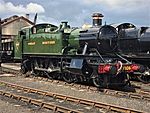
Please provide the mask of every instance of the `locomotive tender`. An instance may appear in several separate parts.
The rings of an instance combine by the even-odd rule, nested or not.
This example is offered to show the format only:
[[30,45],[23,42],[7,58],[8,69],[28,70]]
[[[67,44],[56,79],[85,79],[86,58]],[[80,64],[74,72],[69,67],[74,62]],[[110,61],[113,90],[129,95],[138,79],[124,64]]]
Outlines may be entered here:
[[[18,36],[13,40],[14,45],[12,57],[15,59],[21,60],[21,72],[24,73],[30,72],[34,74],[46,75],[50,78],[56,78],[60,77],[69,83],[74,82],[79,82],[88,81],[92,80],[94,84],[98,87],[106,87],[114,85],[117,86],[123,86],[129,83],[129,78],[126,74],[136,72],[143,72],[144,70],[143,66],[138,64],[134,64],[128,61],[122,57],[118,55],[113,54],[117,49],[117,40],[115,40],[118,35],[116,30],[114,27],[107,25],[101,26],[103,14],[95,13],[93,16],[93,27],[85,29],[79,28],[71,28],[66,22],[62,22],[59,27],[51,24],[39,24],[32,26],[24,28],[20,30]],[[110,52],[112,54],[106,54]]]

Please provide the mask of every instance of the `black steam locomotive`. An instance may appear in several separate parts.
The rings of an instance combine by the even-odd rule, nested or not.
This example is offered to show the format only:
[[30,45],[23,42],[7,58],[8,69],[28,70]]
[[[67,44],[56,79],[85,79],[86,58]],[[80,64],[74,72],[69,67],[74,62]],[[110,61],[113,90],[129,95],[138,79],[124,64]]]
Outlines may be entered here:
[[117,38],[118,46],[118,52],[124,57],[131,61],[142,64],[148,69],[140,76],[142,77],[138,78],[144,82],[149,82],[150,80],[150,69],[149,71],[150,65],[150,27],[137,27],[131,23],[122,23],[117,25],[116,28],[118,31],[118,40]]

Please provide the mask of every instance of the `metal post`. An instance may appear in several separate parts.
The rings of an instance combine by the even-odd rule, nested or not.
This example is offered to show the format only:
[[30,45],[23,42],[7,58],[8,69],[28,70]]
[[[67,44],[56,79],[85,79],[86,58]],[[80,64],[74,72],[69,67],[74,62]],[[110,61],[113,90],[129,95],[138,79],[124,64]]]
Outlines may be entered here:
[[85,43],[84,49],[83,50],[82,55],[85,55],[87,50],[88,44],[89,43]]
[[2,71],[1,65],[2,61],[2,31],[1,18],[0,19],[0,75]]

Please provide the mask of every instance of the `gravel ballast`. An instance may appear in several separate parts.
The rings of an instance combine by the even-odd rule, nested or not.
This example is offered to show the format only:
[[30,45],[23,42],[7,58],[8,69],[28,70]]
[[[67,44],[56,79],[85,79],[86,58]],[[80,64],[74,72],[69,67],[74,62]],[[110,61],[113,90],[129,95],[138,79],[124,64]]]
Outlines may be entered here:
[[5,81],[13,83],[30,87],[34,88],[48,91],[62,94],[67,95],[73,96],[86,99],[92,100],[105,103],[112,104],[120,106],[134,109],[139,110],[145,112],[150,112],[150,102],[146,101],[133,99],[125,98],[121,98],[113,96],[103,94],[90,91],[80,90],[79,90],[76,88],[72,88],[71,86],[61,85],[54,83],[47,82],[33,79],[34,78],[25,78],[17,76],[15,77],[1,77],[0,79]]

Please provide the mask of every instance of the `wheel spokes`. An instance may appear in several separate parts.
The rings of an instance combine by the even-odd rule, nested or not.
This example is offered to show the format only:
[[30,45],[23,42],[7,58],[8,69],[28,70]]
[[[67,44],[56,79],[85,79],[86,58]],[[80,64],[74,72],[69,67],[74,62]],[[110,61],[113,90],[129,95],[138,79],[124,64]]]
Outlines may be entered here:
[[66,83],[71,83],[75,81],[75,76],[73,74],[69,73],[65,72],[67,73],[63,73],[63,77],[64,81],[68,82]]
[[93,78],[93,84],[97,87],[102,87],[103,83],[103,79],[100,77],[97,76]]

